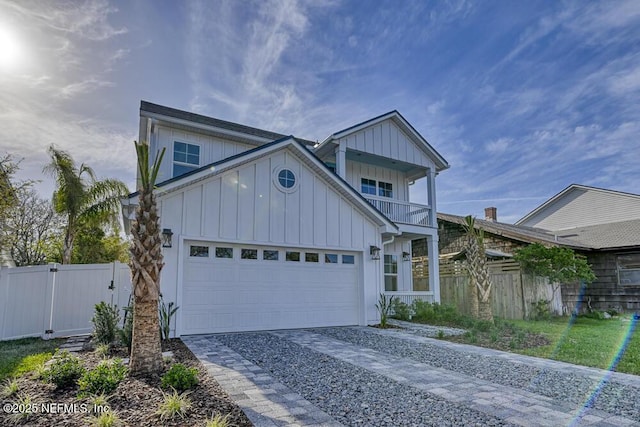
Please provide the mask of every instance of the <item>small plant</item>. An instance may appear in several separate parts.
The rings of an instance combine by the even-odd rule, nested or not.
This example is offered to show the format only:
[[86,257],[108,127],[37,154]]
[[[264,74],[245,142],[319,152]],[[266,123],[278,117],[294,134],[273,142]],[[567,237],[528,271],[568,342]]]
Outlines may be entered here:
[[67,351],[58,351],[54,356],[54,360],[47,370],[46,368],[41,375],[44,381],[55,384],[58,389],[75,385],[76,381],[85,373],[85,369],[81,361],[78,357],[71,354]]
[[31,408],[35,407],[35,402],[31,395],[27,393],[21,393],[17,395],[17,400],[13,402],[15,405],[24,410],[19,410],[12,413],[10,417],[14,424],[22,423],[30,418],[35,413]]
[[90,422],[90,426],[95,427],[117,427],[122,425],[122,421],[118,417],[113,411],[109,410],[110,411],[103,412],[99,415],[92,418]]
[[213,418],[207,420],[206,425],[206,427],[228,427],[229,425],[229,414],[223,416],[220,414],[216,414],[216,415],[212,417]]
[[[108,404],[109,396],[108,396],[103,393],[102,393],[95,395],[91,395],[89,398],[90,408],[90,412],[91,412],[95,413],[98,408],[107,408]],[[101,411],[104,412],[110,412],[108,411]]]
[[532,314],[533,320],[550,320],[551,318],[550,301],[545,299],[541,299],[532,303],[533,307],[533,312]]
[[19,385],[17,379],[13,378],[11,379],[7,379],[3,385],[2,387],[2,391],[1,395],[4,397],[9,397],[13,396],[17,394],[19,390]]
[[95,305],[95,311],[92,320],[94,327],[93,337],[98,344],[110,344],[116,339],[117,327],[120,318],[117,307],[101,301],[101,302]]
[[163,388],[172,388],[177,391],[180,392],[193,388],[198,382],[197,376],[198,372],[196,368],[188,368],[184,365],[176,362],[162,378],[161,384]]
[[395,297],[386,298],[388,297],[382,293],[380,293],[378,303],[376,303],[376,307],[380,314],[380,328],[386,328],[388,319],[392,306]]
[[104,360],[99,363],[96,368],[85,372],[78,381],[80,389],[79,396],[83,397],[88,395],[104,393],[108,394],[114,391],[118,385],[126,376],[127,372],[127,368],[123,363],[121,359],[115,359],[113,360]]
[[184,418],[185,414],[192,406],[190,401],[187,396],[188,392],[185,392],[181,394],[174,390],[174,392],[170,394],[163,393],[164,399],[159,408],[156,414],[159,415],[161,420],[166,420],[171,419],[177,416]]
[[95,352],[96,354],[103,358],[105,358],[109,355],[110,348],[109,344],[100,344],[96,347]]
[[174,302],[170,302],[166,305],[161,294],[159,305],[159,316],[161,333],[161,337],[163,341],[169,340],[171,319],[179,307],[177,306],[173,309]]
[[498,335],[498,331],[495,329],[491,331],[490,335],[490,339],[493,343],[497,342],[499,337]]
[[130,355],[131,349],[133,326],[133,306],[129,305],[129,306],[123,308],[124,313],[125,312],[123,324],[123,328],[118,330],[119,337],[122,344],[126,346]]
[[442,330],[438,330],[436,338],[437,337],[439,339],[444,339],[445,335],[444,331]]
[[393,301],[392,306],[392,310],[394,314],[394,317],[400,320],[407,321],[411,319],[412,315],[412,311],[410,306],[396,298]]

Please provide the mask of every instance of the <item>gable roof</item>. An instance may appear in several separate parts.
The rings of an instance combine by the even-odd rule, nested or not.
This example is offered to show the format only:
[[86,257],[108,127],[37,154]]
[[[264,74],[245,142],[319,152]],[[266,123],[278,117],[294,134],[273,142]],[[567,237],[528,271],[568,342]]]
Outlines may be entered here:
[[[530,225],[534,223],[538,223],[547,218],[553,215],[560,216],[557,212],[570,203],[581,194],[589,194],[592,196],[590,200],[590,214],[593,218],[593,208],[602,208],[608,214],[598,221],[602,223],[618,222],[622,220],[629,220],[635,217],[640,218],[640,195],[578,184],[571,184],[517,221],[515,225]],[[570,224],[567,226],[555,226],[550,228],[561,230],[573,228],[578,225],[588,226],[591,225],[597,225],[596,219],[592,218],[590,224],[578,224],[577,214],[575,218],[567,217],[562,222]],[[631,212],[627,209],[612,210],[610,205],[612,201],[616,201],[630,207],[635,207],[634,212]],[[617,217],[622,214],[627,217]]]
[[[343,179],[332,171],[301,142],[293,136],[287,136],[282,138],[202,167],[179,176],[167,180],[156,185],[158,196],[170,193],[223,172],[230,170],[281,149],[288,148],[310,168],[324,177],[331,185],[335,189],[366,215],[383,228],[385,233],[399,234],[398,227],[354,189]],[[123,203],[131,203],[131,199],[137,196],[139,192],[133,192]]]
[[335,142],[334,141],[373,125],[380,123],[386,120],[391,120],[430,158],[435,162],[437,172],[450,168],[449,164],[407,120],[395,109],[389,112],[349,127],[334,133],[328,137],[321,143],[315,147],[315,151],[321,151],[326,146]]
[[[591,248],[590,247],[572,239],[564,238],[542,229],[497,222],[489,221],[476,218],[475,223],[477,228],[482,228],[485,232],[510,239],[526,243],[539,243],[545,245],[562,246],[574,249],[586,250]],[[464,217],[445,213],[437,213],[437,219],[460,225],[465,225]]]
[[[183,121],[186,126],[193,123],[214,128],[222,129],[236,133],[254,136],[268,141],[279,140],[287,135],[244,125],[207,116],[202,115],[157,104],[142,100],[140,104],[140,115],[144,117],[169,119],[171,121]],[[303,139],[298,139],[303,145],[314,145],[315,142]]]

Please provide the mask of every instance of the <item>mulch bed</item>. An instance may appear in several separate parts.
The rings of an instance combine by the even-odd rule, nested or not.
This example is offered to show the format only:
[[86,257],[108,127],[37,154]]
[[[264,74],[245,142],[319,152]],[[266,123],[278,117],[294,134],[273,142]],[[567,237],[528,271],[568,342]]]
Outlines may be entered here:
[[490,333],[478,333],[473,339],[466,335],[448,336],[443,339],[448,341],[474,345],[498,350],[507,351],[519,350],[548,345],[552,342],[541,334],[527,332],[522,335],[512,331],[502,331],[497,337],[491,337]]
[[[187,366],[198,368],[199,384],[188,393],[192,406],[184,418],[162,421],[156,413],[163,399],[163,391],[160,387],[162,376],[144,377],[127,377],[109,398],[108,404],[125,426],[204,426],[207,420],[216,414],[229,415],[228,421],[230,426],[251,426],[249,419],[221,388],[216,381],[207,374],[205,369],[187,347],[177,338],[163,344],[163,351],[173,351],[173,363],[179,362]],[[56,390],[54,385],[36,379],[34,373],[19,378],[20,392],[29,394],[34,402],[52,404],[86,404],[90,408],[89,399],[77,399],[78,387]],[[90,425],[93,415],[79,410],[71,413],[38,413],[23,421],[18,425],[41,426],[85,426]],[[87,350],[77,353],[87,369],[95,367],[101,359],[94,351]],[[5,411],[0,411],[0,425],[11,425],[13,421]],[[126,350],[116,348],[108,357],[127,357]],[[12,402],[12,398],[3,398],[2,403]],[[165,363],[165,371],[170,367],[171,363]]]

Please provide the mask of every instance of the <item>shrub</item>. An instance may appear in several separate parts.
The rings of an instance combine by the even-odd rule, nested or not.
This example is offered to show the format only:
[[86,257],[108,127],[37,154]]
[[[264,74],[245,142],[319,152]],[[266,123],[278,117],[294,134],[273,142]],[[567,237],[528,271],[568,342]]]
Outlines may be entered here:
[[379,311],[381,320],[380,321],[380,327],[385,328],[387,327],[387,322],[391,309],[394,300],[393,296],[388,299],[387,296],[380,292],[378,303],[376,303],[376,307]]
[[92,318],[92,322],[94,325],[94,329],[93,338],[100,344],[110,344],[116,339],[117,327],[120,318],[116,305],[115,307],[102,301],[95,305],[94,317]]
[[184,364],[178,363],[172,366],[166,374],[162,378],[161,384],[163,388],[172,388],[177,391],[180,392],[193,388],[198,382],[197,376],[198,372],[196,368],[187,368]]
[[104,412],[97,416],[92,418],[90,422],[90,426],[95,427],[115,427],[123,425],[121,421],[118,417],[113,411],[109,410],[109,411]]
[[392,310],[395,318],[406,321],[410,320],[412,315],[412,311],[410,306],[403,302],[398,299],[394,299],[392,305]]
[[216,415],[212,417],[213,418],[207,420],[206,425],[206,427],[228,427],[229,425],[229,414],[223,416],[220,414],[216,414]]
[[456,323],[460,321],[460,316],[455,306],[445,304],[444,306],[437,303],[432,304],[428,302],[419,300],[414,300],[412,307],[415,319],[422,322],[443,322]]
[[5,397],[10,397],[18,393],[19,389],[19,385],[17,380],[14,378],[10,379],[7,379],[4,383],[2,387],[2,391],[1,395]]
[[173,394],[164,394],[164,399],[159,408],[156,414],[160,415],[160,419],[163,420],[171,419],[177,416],[184,418],[185,414],[191,407],[191,402],[187,397],[188,392],[180,394],[174,390]]
[[161,338],[163,340],[169,340],[171,319],[179,307],[173,308],[174,302],[170,302],[166,305],[161,295],[160,298],[159,315]]
[[81,361],[78,357],[71,354],[67,351],[57,351],[52,363],[42,374],[43,380],[55,384],[57,388],[62,388],[74,385],[78,379],[85,373],[85,369]]
[[121,359],[116,359],[112,360],[104,360],[98,364],[96,368],[85,372],[79,380],[78,383],[80,387],[80,396],[103,393],[108,394],[114,391],[118,385],[125,377],[127,372],[127,368],[123,363]]
[[131,351],[132,336],[133,326],[133,306],[129,305],[129,306],[122,308],[125,313],[124,318],[123,328],[118,330],[119,337],[122,344],[126,346],[130,355]]
[[103,358],[105,358],[108,356],[110,348],[108,344],[99,344],[96,348],[95,350],[96,354]]
[[550,301],[545,299],[541,299],[532,303],[533,307],[533,311],[532,316],[533,320],[548,320],[551,318]]

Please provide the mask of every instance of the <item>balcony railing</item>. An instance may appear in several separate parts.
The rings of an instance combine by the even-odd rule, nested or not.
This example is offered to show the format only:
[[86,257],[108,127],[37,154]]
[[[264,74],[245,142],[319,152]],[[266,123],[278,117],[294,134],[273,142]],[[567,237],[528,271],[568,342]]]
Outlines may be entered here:
[[391,199],[374,197],[366,194],[365,198],[388,218],[394,222],[415,225],[430,226],[430,213],[431,209],[429,206],[412,203]]

